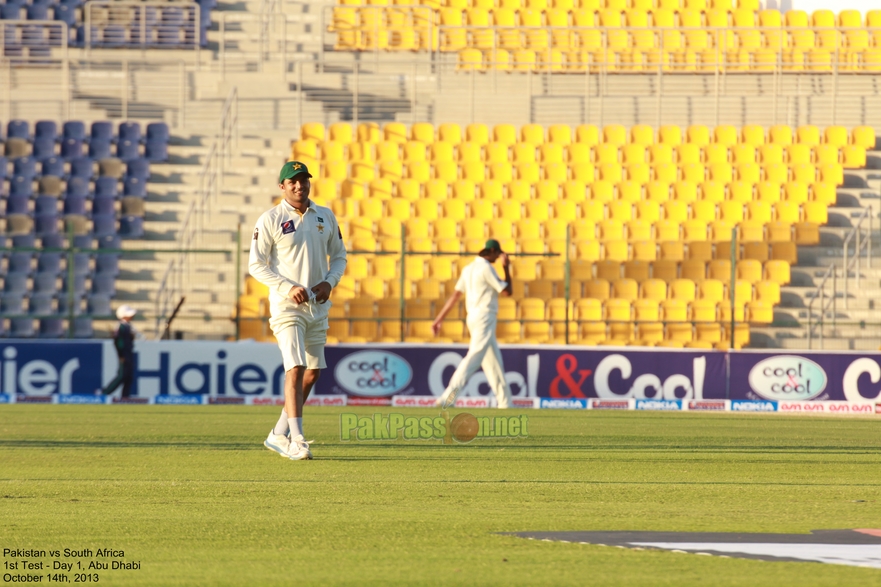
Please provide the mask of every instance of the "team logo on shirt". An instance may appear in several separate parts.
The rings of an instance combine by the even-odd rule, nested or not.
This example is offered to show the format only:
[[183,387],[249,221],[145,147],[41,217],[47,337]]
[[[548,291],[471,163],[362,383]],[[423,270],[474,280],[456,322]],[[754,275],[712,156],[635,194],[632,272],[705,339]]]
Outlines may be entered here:
[[283,235],[289,234],[295,232],[294,221],[292,220],[288,220],[281,224],[282,230]]
[[319,233],[323,234],[324,229],[324,225],[319,223],[317,226]]
[[259,228],[255,228],[255,231],[253,236],[253,240],[258,240],[259,232]]

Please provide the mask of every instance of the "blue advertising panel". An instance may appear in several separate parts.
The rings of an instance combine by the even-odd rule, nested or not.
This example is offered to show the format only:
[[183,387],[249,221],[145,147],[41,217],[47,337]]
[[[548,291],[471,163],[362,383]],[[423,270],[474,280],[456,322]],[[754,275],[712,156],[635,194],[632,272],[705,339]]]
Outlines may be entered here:
[[[590,398],[613,399],[644,399],[671,400],[725,398],[726,386],[725,353],[712,351],[674,350],[537,346],[505,346],[502,351],[506,379],[515,398],[541,398],[582,400]],[[351,397],[381,399],[393,396],[420,395],[440,396],[467,350],[464,345],[373,345],[369,347],[339,345],[326,348],[328,368],[317,389],[318,394],[345,394]],[[472,397],[492,395],[482,371],[478,371],[469,380],[459,397]]]
[[78,342],[67,342],[61,341],[45,342],[13,340],[0,341],[0,393],[10,396],[19,395],[38,397],[50,396],[54,394],[93,394],[95,390],[101,387],[104,367],[104,345],[101,341]]
[[863,402],[876,400],[881,392],[881,353],[821,352],[802,351],[785,353],[755,352],[729,352],[731,380],[731,399],[782,401],[838,401]]

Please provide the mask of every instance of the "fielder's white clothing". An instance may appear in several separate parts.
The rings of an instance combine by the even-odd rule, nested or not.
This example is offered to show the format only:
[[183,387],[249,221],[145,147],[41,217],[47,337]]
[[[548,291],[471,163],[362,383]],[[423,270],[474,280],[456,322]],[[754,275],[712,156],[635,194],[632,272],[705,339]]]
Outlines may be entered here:
[[324,368],[324,347],[328,325],[327,317],[331,304],[330,300],[322,304],[310,301],[298,305],[287,296],[293,286],[302,286],[308,290],[324,280],[334,287],[339,283],[346,266],[346,252],[337,220],[331,210],[311,202],[305,213],[301,213],[283,200],[278,205],[261,215],[255,226],[249,260],[249,273],[269,288],[270,316],[269,324],[278,341],[284,361],[285,371],[297,366],[311,368]]
[[458,394],[478,368],[482,368],[488,383],[496,397],[498,406],[505,408],[509,406],[511,397],[510,389],[505,380],[503,362],[496,336],[496,330],[499,294],[507,287],[507,283],[501,280],[490,262],[482,257],[478,257],[463,269],[454,289],[465,294],[467,316],[466,321],[471,337],[468,352],[454,373],[442,397],[444,401]]

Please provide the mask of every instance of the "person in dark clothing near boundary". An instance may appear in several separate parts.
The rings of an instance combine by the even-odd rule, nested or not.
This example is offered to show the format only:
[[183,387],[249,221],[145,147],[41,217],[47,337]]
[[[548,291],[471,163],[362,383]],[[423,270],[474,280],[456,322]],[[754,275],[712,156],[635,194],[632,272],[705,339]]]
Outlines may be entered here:
[[123,305],[117,309],[116,314],[119,320],[119,324],[114,334],[114,345],[119,358],[119,368],[116,377],[101,390],[97,390],[96,394],[110,395],[122,384],[122,397],[126,398],[130,396],[134,375],[134,346],[135,332],[131,321],[138,311],[127,305]]

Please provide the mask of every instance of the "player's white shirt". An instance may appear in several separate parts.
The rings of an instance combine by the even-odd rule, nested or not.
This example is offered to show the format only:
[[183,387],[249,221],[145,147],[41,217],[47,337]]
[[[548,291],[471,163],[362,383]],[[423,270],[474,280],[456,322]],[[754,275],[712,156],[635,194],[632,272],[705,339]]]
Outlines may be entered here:
[[464,267],[455,287],[456,290],[465,294],[468,319],[490,316],[495,316],[498,311],[498,301],[499,293],[507,287],[507,282],[501,280],[490,262],[484,258],[478,256],[472,263]]
[[298,285],[308,289],[325,280],[334,288],[339,283],[347,264],[346,252],[337,220],[329,208],[319,206],[310,200],[308,209],[302,214],[284,200],[278,205],[261,215],[256,224],[252,241],[249,260],[249,273],[269,288],[270,313],[273,318],[285,314],[299,314],[315,318],[326,317],[331,305],[330,301],[323,304],[308,302],[297,305],[287,296],[291,288]]

